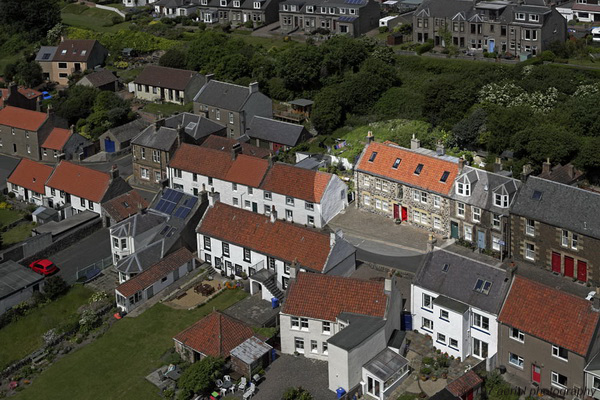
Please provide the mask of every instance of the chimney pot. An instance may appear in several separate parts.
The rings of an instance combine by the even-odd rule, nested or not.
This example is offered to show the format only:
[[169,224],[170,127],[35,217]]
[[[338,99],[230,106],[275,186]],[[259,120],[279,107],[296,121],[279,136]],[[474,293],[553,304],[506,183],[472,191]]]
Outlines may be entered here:
[[458,163],[459,170],[462,171],[462,169],[463,169],[465,165],[465,161],[463,157],[459,158]]
[[445,148],[443,143],[442,142],[438,142],[436,146],[436,152],[438,156],[442,156],[445,155]]
[[374,140],[374,136],[372,131],[368,131],[367,138],[367,144],[369,144],[373,142]]
[[416,138],[415,134],[413,134],[411,141],[411,150],[415,150],[420,148],[420,140]]
[[238,155],[242,153],[242,147],[240,143],[239,142],[235,142],[237,143],[234,143],[231,149],[232,160],[234,160],[236,159]]

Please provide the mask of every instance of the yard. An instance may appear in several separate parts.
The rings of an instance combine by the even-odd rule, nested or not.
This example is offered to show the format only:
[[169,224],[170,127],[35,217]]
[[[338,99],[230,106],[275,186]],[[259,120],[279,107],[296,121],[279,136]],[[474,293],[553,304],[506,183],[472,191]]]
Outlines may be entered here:
[[0,346],[0,370],[3,369],[12,362],[18,360],[37,349],[43,344],[42,335],[49,330],[67,322],[81,305],[87,302],[87,299],[91,296],[92,291],[82,286],[78,285],[70,289],[68,293],[62,297],[44,306],[34,310],[24,317],[15,322],[8,325],[0,330],[0,343],[9,344]]
[[224,309],[244,298],[248,293],[238,290],[227,290],[203,306],[191,311],[185,310],[174,310],[163,304],[157,304],[136,318],[126,318],[114,324],[107,333],[92,343],[60,360],[35,379],[30,387],[16,395],[14,399],[67,399],[76,398],[80,400],[89,399],[122,399],[135,400],[160,399],[158,389],[144,379],[146,375],[161,365],[160,357],[173,346],[172,336],[216,309]]
[[22,241],[30,237],[32,230],[36,223],[30,222],[25,223],[21,223],[18,225],[7,231],[2,234],[2,245],[6,247]]
[[111,11],[92,8],[76,3],[72,3],[64,7],[61,11],[61,15],[62,21],[65,25],[89,29],[99,32],[116,32],[122,29],[126,29],[131,24],[128,22],[123,22],[113,25],[113,18],[117,17],[122,19],[119,15]]
[[157,115],[161,114],[163,117],[167,117],[173,114],[177,113],[188,112],[192,112],[193,103],[182,105],[171,103],[165,103],[161,104],[157,103],[150,103],[143,107],[143,111]]
[[251,31],[241,30],[233,30],[231,34],[233,38],[238,38],[245,41],[246,43],[257,46],[260,45],[264,46],[266,48],[277,47],[281,47],[287,44],[282,38],[275,37],[271,38],[261,37],[255,36],[251,36]]
[[4,208],[0,210],[0,227],[3,227],[9,225],[14,222],[17,221],[22,218],[22,214],[15,210]]

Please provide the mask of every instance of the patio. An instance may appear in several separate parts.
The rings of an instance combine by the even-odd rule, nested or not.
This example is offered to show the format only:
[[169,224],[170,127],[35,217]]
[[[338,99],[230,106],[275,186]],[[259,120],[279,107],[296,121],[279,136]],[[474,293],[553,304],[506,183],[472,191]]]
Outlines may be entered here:
[[[202,304],[225,288],[225,279],[217,275],[213,280],[204,280],[201,282],[196,282],[190,287],[177,294],[169,301],[165,303],[167,305],[175,309],[189,309],[195,307],[200,304]],[[206,285],[210,287],[214,290],[212,293],[206,287],[202,287],[200,291],[198,285]]]
[[256,326],[260,327],[267,326],[274,326],[278,313],[279,315],[280,308],[273,309],[271,303],[262,299],[260,293],[257,293],[246,298],[223,311],[224,313],[245,323],[251,326]]

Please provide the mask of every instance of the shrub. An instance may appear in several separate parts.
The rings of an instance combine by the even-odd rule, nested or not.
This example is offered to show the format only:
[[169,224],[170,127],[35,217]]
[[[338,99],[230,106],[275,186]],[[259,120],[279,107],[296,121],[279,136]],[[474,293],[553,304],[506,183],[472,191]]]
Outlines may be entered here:
[[432,371],[431,368],[427,367],[423,367],[422,369],[421,367],[420,373],[423,375],[430,375]]
[[433,365],[434,361],[433,358],[429,357],[424,357],[422,361],[424,365]]
[[14,199],[16,197],[15,193],[11,191],[11,192],[8,193],[8,197],[11,199]]
[[287,388],[283,395],[282,400],[312,400],[313,396],[305,389],[301,387],[289,387],[291,388]]
[[200,393],[207,394],[214,388],[214,380],[222,375],[222,370],[224,363],[222,358],[206,357],[201,360],[193,364],[183,372],[178,382],[178,386],[180,390],[178,397],[179,400],[189,399],[195,393]]
[[244,26],[247,28],[253,29],[254,28],[254,24],[253,21],[250,20],[246,22],[245,21]]
[[546,50],[542,52],[540,56],[541,60],[544,61],[552,62],[556,59],[556,55],[550,50]]
[[68,290],[69,286],[64,280],[63,278],[57,275],[55,275],[46,279],[46,282],[44,286],[44,293],[49,299],[53,300],[57,298]]
[[379,29],[379,33],[385,33],[389,31],[389,28],[386,26],[380,26]]
[[121,16],[117,15],[113,15],[115,16],[112,16],[111,21],[113,25],[116,25],[123,22],[124,20]]
[[421,55],[432,50],[434,47],[434,43],[432,39],[429,39],[428,41],[422,44],[417,47],[416,51],[418,55]]

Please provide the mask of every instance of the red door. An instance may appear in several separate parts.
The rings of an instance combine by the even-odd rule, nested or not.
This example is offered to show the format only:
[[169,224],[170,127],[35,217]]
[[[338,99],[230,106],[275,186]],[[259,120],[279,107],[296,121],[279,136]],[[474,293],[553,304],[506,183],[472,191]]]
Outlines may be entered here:
[[402,221],[407,221],[408,217],[408,212],[406,207],[402,207]]
[[560,253],[552,252],[552,261],[551,259],[552,267],[552,271],[560,274],[561,272],[561,257]]
[[583,261],[579,260],[578,259],[577,278],[578,280],[582,282],[586,282],[587,280],[587,263]]
[[541,368],[538,366],[534,364],[532,364],[532,381],[539,384],[541,383]]
[[571,257],[565,256],[564,259],[564,275],[568,277],[574,277],[574,259]]
[[396,219],[400,218],[400,209],[398,204],[394,204],[393,207],[393,218]]
[[473,400],[473,390],[470,390],[465,397],[466,397],[466,400]]

